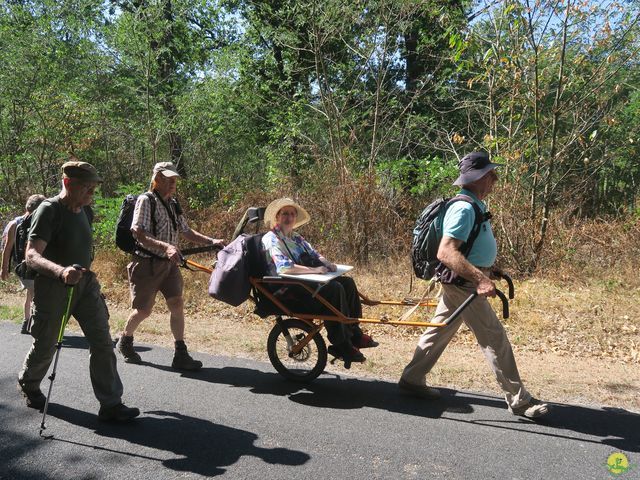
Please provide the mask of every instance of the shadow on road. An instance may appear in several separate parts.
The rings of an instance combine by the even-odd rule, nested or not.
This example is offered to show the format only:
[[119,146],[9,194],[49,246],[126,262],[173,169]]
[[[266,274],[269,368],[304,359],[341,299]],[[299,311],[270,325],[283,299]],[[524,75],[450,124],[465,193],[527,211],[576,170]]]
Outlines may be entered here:
[[[300,384],[286,381],[279,374],[238,367],[225,367],[220,369],[204,368],[199,373],[184,373],[183,376],[206,382],[249,388],[252,393],[285,396],[297,403],[309,406],[343,410],[367,407],[428,418],[440,418],[456,422],[475,423],[496,428],[607,445],[622,450],[640,453],[640,415],[621,409],[606,408],[600,409],[564,404],[552,403],[550,413],[542,420],[535,421],[510,415],[502,398],[487,395],[471,394],[449,389],[441,389],[443,396],[439,401],[428,401],[400,395],[395,383],[385,381],[363,380],[330,374],[325,374],[309,384]],[[504,420],[486,419],[467,419],[461,415],[473,413],[480,406],[504,410]],[[151,367],[167,370],[172,370],[164,366],[147,363]],[[594,438],[577,437],[570,432],[577,432]]]
[[[80,335],[65,335],[63,339],[63,348],[78,349],[82,349],[89,350],[89,344],[85,337]],[[146,352],[151,350],[153,348],[149,347],[140,345],[135,345],[134,350],[138,352]],[[114,345],[115,347],[115,340]]]
[[[303,452],[282,448],[260,448],[253,443],[259,438],[254,433],[221,425],[175,412],[159,411],[148,411],[135,421],[125,425],[115,425],[98,422],[96,415],[61,405],[55,404],[50,407],[50,415],[59,419],[87,429],[94,430],[97,435],[118,439],[158,451],[158,456],[167,457],[161,452],[169,452],[181,458],[166,458],[146,456],[129,452],[126,447],[121,450],[115,450],[93,445],[85,445],[93,449],[110,451],[115,453],[157,461],[167,468],[182,472],[190,472],[209,477],[220,475],[226,472],[225,466],[232,465],[245,455],[255,456],[270,464],[290,465],[295,466],[304,464],[310,459],[309,455]],[[66,442],[81,445],[76,442],[54,437],[54,441]]]
[[[391,382],[363,380],[326,373],[308,385],[285,381],[279,374],[241,367],[225,367],[220,369],[204,368],[198,373],[183,373],[183,376],[196,380],[247,388],[253,393],[284,396],[297,403],[309,406],[343,410],[367,407],[429,418],[442,418],[450,421],[472,423],[496,428],[607,445],[622,450],[640,453],[640,416],[622,409],[608,408],[599,409],[565,404],[552,404],[551,412],[542,420],[536,422],[509,414],[503,400],[494,396],[471,394],[442,388],[443,398],[437,401],[427,401],[399,395],[396,384]],[[467,419],[459,414],[472,414],[479,405],[504,410],[504,420],[486,419]],[[84,337],[71,336],[65,339],[65,345],[74,348],[87,348]],[[144,362],[145,366],[173,372],[170,366]],[[595,438],[577,437],[571,433],[575,432]]]

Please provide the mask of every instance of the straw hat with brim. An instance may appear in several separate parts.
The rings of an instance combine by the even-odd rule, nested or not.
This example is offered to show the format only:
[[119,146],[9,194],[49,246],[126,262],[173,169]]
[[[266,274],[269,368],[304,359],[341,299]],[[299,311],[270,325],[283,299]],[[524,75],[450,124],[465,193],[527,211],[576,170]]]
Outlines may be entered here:
[[453,184],[460,186],[470,184],[482,178],[485,174],[499,166],[503,166],[500,164],[492,163],[487,152],[471,152],[461,159],[459,163],[459,168],[460,172],[459,176]]
[[286,206],[291,206],[297,209],[297,220],[293,227],[293,228],[297,228],[309,222],[310,220],[310,216],[308,212],[292,199],[284,197],[273,201],[267,206],[264,215],[264,223],[268,228],[272,228],[277,224],[276,217],[279,211]]
[[86,162],[76,161],[68,161],[62,165],[62,172],[69,178],[77,179],[82,181],[93,182],[97,182],[99,183],[103,181],[94,166]]

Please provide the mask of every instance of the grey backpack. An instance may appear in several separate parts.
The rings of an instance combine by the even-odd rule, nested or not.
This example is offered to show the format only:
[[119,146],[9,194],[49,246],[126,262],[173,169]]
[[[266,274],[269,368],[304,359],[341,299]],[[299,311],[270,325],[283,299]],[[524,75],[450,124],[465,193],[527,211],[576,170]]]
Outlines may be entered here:
[[268,274],[269,267],[266,261],[266,257],[261,245],[262,234],[241,234],[217,254],[217,261],[210,278],[208,291],[210,296],[233,306],[238,306],[249,298],[251,289],[250,277],[261,277]]

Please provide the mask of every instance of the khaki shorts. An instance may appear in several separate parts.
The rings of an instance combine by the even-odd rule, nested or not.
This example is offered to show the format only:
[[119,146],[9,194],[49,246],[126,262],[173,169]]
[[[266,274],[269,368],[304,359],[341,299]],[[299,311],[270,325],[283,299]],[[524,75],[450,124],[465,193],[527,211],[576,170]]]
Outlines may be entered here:
[[154,305],[157,292],[161,292],[166,299],[182,296],[183,290],[183,279],[178,266],[169,260],[153,258],[145,258],[134,256],[132,262],[129,263],[127,267],[130,288],[131,304],[132,308],[139,310],[150,310]]

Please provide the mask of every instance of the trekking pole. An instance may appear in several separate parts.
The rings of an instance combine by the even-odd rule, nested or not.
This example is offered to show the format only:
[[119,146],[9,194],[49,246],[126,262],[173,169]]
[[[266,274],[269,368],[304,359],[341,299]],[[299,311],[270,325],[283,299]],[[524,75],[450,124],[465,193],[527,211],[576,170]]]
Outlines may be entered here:
[[[47,378],[50,380],[50,385],[43,410],[43,416],[39,431],[40,436],[46,439],[51,439],[54,435],[43,436],[43,432],[46,428],[45,423],[46,416],[53,384],[56,375],[56,371],[63,340],[64,332],[70,316],[70,308],[75,288],[75,285],[67,285],[68,292],[67,293],[67,304],[66,309],[62,317],[56,347],[56,353],[53,367],[51,375]],[[80,270],[84,267],[74,263],[73,268]]]
[[[454,321],[465,309],[478,295],[478,292],[473,292],[451,315],[451,316],[444,320],[443,324],[447,325]],[[507,298],[502,291],[496,289],[496,294],[500,299],[502,303],[503,311],[503,318],[509,318],[509,306]]]
[[447,325],[454,321],[472,301],[478,296],[478,292],[473,292],[451,315],[450,317],[446,319],[443,323]]

